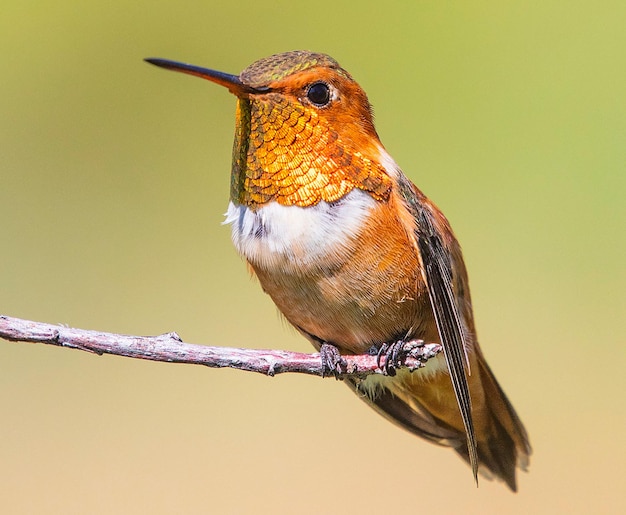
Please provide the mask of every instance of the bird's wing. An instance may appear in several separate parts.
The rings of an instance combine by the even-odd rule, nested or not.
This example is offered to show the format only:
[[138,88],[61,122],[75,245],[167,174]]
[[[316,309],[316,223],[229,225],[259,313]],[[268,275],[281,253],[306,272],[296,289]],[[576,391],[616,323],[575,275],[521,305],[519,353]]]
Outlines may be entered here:
[[[400,174],[399,194],[415,221],[413,232],[419,252],[423,277],[427,286],[430,301],[458,405],[465,429],[470,464],[476,480],[478,471],[478,458],[477,445],[471,409],[471,401],[468,383],[469,362],[467,352],[469,345],[461,316],[463,309],[459,304],[459,296],[455,295],[454,285],[458,278],[454,277],[453,260],[446,236],[455,241],[448,224],[434,205],[405,177]],[[445,220],[444,229],[450,234],[444,234],[438,218]]]

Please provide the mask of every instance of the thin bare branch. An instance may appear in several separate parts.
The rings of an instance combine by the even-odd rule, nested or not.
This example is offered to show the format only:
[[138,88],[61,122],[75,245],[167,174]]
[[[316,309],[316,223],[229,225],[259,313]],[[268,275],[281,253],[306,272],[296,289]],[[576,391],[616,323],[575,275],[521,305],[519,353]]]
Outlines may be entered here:
[[[241,370],[256,372],[271,376],[281,373],[292,372],[323,376],[322,362],[319,353],[309,354],[287,351],[215,347],[186,343],[174,332],[155,336],[134,336],[71,328],[0,315],[0,338],[11,341],[41,343],[91,352],[99,355],[109,354],[156,361],[195,364],[216,368],[228,367]],[[364,355],[344,356],[347,366],[338,378],[348,375],[364,376],[375,373],[385,373],[378,365],[376,356]],[[427,360],[441,352],[441,347],[437,344],[420,344],[409,341],[403,366],[413,369],[423,367]]]

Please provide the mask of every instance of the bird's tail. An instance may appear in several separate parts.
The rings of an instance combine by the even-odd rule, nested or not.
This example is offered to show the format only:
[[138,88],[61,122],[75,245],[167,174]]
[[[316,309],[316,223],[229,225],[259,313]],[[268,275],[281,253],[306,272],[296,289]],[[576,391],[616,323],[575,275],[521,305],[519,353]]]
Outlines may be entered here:
[[[469,463],[466,437],[449,376],[441,362],[435,366],[436,371],[428,371],[429,362],[426,369],[410,373],[405,369],[400,369],[395,377],[381,377],[363,380],[348,379],[347,384],[375,409],[395,423],[416,434],[434,443],[452,447],[463,459]],[[512,491],[516,491],[516,468],[527,470],[531,449],[526,431],[520,419],[495,378],[479,349],[471,355],[471,374],[468,378],[472,400],[472,410],[478,447],[479,471],[486,478],[497,478],[504,481]],[[442,356],[430,361],[443,360]]]

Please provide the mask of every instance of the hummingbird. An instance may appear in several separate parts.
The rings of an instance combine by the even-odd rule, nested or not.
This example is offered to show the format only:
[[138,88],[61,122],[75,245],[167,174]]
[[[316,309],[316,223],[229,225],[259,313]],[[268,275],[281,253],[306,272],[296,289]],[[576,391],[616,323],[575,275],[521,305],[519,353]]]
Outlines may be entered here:
[[[404,174],[383,146],[376,131],[369,99],[353,77],[328,55],[307,51],[291,51],[260,59],[236,75],[160,58],[145,59],[153,65],[203,78],[225,87],[237,97],[235,132],[229,202],[225,222],[231,225],[233,244],[285,318],[319,350],[325,371],[337,373],[346,364],[341,355],[377,353],[386,373],[359,378],[347,375],[346,384],[373,408],[393,422],[428,441],[454,449],[471,467],[476,483],[479,474],[504,481],[512,491],[516,491],[516,468],[527,470],[531,448],[525,428],[488,365],[477,341],[467,273],[459,244],[446,217]],[[408,342],[440,343],[443,353],[427,362],[425,368],[412,372],[398,364],[401,349]]]

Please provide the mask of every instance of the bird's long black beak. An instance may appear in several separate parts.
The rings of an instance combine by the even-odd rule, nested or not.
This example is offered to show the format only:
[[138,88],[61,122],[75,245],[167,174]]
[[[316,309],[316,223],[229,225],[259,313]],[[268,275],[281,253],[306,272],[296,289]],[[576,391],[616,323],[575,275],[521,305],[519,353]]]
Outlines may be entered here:
[[262,91],[245,84],[237,76],[214,70],[200,67],[188,64],[160,58],[146,58],[145,61],[159,67],[192,75],[205,79],[228,88],[230,92],[239,97],[245,97],[251,94],[261,93]]

